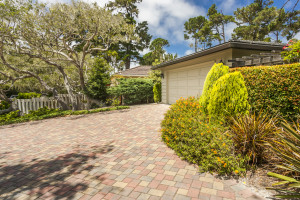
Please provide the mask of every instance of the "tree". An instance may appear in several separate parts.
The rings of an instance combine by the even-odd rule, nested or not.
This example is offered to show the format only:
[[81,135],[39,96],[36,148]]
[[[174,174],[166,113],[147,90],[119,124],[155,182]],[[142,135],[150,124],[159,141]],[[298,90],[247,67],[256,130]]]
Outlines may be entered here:
[[233,16],[228,15],[224,15],[222,12],[218,12],[216,5],[217,4],[213,4],[208,10],[208,11],[207,15],[209,20],[208,27],[211,27],[212,31],[213,29],[214,36],[213,38],[219,41],[220,45],[223,39],[223,42],[226,42],[225,27],[225,25],[231,22],[233,22],[235,21]]
[[136,27],[134,34],[140,39],[138,40],[130,40],[125,42],[121,42],[111,47],[118,52],[118,59],[123,61],[126,69],[129,69],[132,61],[136,61],[140,60],[140,52],[149,46],[152,36],[148,32],[149,28],[148,27],[148,22],[144,21],[139,23],[134,19],[138,17],[138,9],[136,4],[142,2],[142,0],[115,0],[114,2],[110,1],[107,6],[109,8],[113,10],[117,10],[121,14],[123,15],[126,20],[126,23]]
[[272,23],[279,15],[278,11],[275,6],[270,7],[274,2],[270,0],[255,0],[252,4],[242,8],[238,8],[234,13],[238,27],[234,29],[233,38],[248,40],[256,40],[263,41],[270,32]]
[[282,36],[286,37],[287,40],[289,40],[295,37],[296,34],[299,33],[300,29],[300,10],[294,10],[290,12],[287,12],[286,15],[286,19],[285,23],[283,27]]
[[[123,17],[119,14],[115,14],[100,7],[96,4],[90,4],[79,1],[73,1],[69,4],[57,3],[48,7],[44,4],[34,3],[30,1],[6,0],[0,6],[1,19],[0,26],[0,53],[1,65],[7,70],[19,74],[19,76],[30,76],[38,80],[41,85],[48,91],[52,91],[57,98],[57,92],[56,88],[52,87],[38,74],[34,72],[34,69],[40,67],[30,64],[36,62],[41,62],[49,67],[55,68],[62,78],[64,82],[64,86],[70,96],[72,104],[72,109],[77,109],[77,105],[75,97],[75,92],[85,91],[87,80],[87,72],[89,68],[86,61],[92,53],[104,51],[108,50],[110,46],[121,41],[124,42],[134,38],[133,34],[134,27],[126,23]],[[7,59],[12,56],[19,59],[18,63],[11,62]]]
[[[185,40],[188,40],[192,38],[194,40],[194,44],[195,52],[199,51],[198,50],[198,45],[200,41],[200,37],[199,32],[205,25],[207,23],[207,19],[203,16],[200,16],[191,18],[186,22],[185,21],[184,28],[185,29],[184,32],[185,32],[184,37]],[[192,47],[192,44],[191,45]]]
[[168,40],[161,38],[155,38],[151,43],[149,48],[150,50],[151,51],[146,54],[145,54],[141,60],[140,64],[145,65],[153,65],[153,66],[161,63],[164,62],[177,58],[177,54],[174,55],[169,53],[166,53],[166,51],[164,48],[169,46],[169,44]]
[[108,95],[107,90],[107,86],[110,82],[110,77],[111,67],[104,59],[98,58],[94,58],[94,63],[91,70],[89,72],[89,79],[87,83],[87,89],[86,91],[88,95],[89,96],[93,98],[101,100],[102,100],[104,103]]

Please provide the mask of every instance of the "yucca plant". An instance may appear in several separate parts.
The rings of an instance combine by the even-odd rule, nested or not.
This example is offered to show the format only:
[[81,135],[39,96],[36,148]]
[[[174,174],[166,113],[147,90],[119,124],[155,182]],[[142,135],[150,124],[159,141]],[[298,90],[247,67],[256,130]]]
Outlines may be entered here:
[[281,165],[277,165],[278,168],[284,169],[288,171],[291,177],[270,172],[267,174],[282,180],[277,183],[273,184],[273,186],[278,186],[281,188],[267,188],[272,189],[277,191],[281,194],[274,195],[279,198],[290,199],[300,199],[300,182],[299,178],[300,174],[300,128],[299,123],[295,124],[294,128],[287,123],[282,123],[283,131],[282,133],[278,134],[280,140],[276,141],[270,141],[271,148],[283,161]]
[[277,117],[269,117],[268,113],[259,112],[257,115],[255,112],[251,112],[245,115],[240,115],[230,118],[229,131],[231,134],[234,142],[236,154],[237,153],[247,157],[252,164],[256,164],[262,161],[266,160],[268,153],[268,149],[265,144],[268,141],[272,140],[275,134],[278,130],[275,124],[277,123],[278,119]]

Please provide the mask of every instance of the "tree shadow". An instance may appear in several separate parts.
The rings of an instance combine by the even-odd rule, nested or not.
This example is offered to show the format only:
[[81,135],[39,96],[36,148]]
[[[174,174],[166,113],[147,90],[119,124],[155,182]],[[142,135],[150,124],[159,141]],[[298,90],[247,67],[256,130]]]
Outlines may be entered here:
[[[14,199],[20,198],[20,195],[25,195],[39,197],[45,197],[49,196],[53,199],[73,199],[77,192],[86,190],[88,188],[88,184],[81,175],[83,171],[91,171],[94,167],[93,163],[100,156],[113,150],[114,146],[110,145],[105,145],[103,146],[95,146],[86,150],[83,150],[79,147],[76,148],[73,153],[63,155],[51,160],[33,160],[28,163],[24,163],[13,165],[6,165],[0,162],[0,198],[13,200]],[[75,181],[68,181],[68,179],[77,180]],[[99,181],[103,181],[105,179],[98,179]],[[75,176],[78,179],[71,178]]]

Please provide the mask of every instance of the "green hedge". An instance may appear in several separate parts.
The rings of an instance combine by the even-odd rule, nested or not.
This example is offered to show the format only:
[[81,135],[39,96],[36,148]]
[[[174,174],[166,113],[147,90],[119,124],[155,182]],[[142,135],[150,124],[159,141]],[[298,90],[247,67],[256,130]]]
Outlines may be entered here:
[[162,85],[161,87],[161,82],[156,82],[158,83],[155,83],[153,88],[154,98],[154,102],[158,103],[156,102],[161,102],[161,89]]
[[153,102],[153,86],[154,84],[152,79],[140,78],[119,78],[121,79],[117,79],[117,83],[119,84],[108,89],[108,93],[113,97],[118,97],[123,96],[123,103],[124,103],[128,105],[133,104],[146,103]]
[[229,71],[240,71],[244,77],[244,78],[248,92],[248,99],[252,110],[256,112],[262,111],[267,112],[272,115],[278,114],[288,120],[296,120],[296,119],[300,112],[300,63],[293,64],[270,66],[247,67],[237,68],[233,68]]
[[19,116],[19,111],[14,111],[7,114],[0,115],[0,126],[3,125],[18,123],[30,121],[33,121],[45,119],[70,115],[78,115],[95,113],[109,111],[125,109],[129,109],[129,106],[118,106],[114,107],[100,108],[89,110],[83,110],[75,111],[69,110],[63,111],[56,109],[49,109],[46,107],[38,109],[40,110],[35,111],[31,111],[30,113],[23,116]]

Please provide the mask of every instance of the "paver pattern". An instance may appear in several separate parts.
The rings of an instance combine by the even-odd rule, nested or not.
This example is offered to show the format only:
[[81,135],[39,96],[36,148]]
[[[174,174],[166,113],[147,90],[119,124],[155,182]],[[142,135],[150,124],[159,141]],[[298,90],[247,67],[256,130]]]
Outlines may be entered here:
[[72,116],[0,127],[0,199],[90,199],[94,200],[105,199],[174,199],[182,200],[189,199],[221,199],[262,199],[245,185],[234,180],[220,180],[209,174],[199,174],[196,166],[191,165],[181,159],[160,140],[160,123],[169,106],[161,104],[147,104],[149,105],[134,106],[128,110],[115,111],[81,116]]

